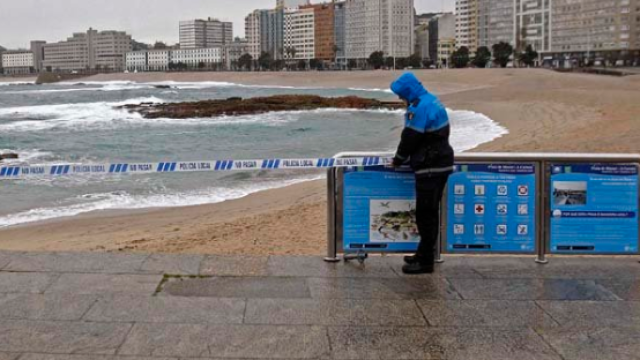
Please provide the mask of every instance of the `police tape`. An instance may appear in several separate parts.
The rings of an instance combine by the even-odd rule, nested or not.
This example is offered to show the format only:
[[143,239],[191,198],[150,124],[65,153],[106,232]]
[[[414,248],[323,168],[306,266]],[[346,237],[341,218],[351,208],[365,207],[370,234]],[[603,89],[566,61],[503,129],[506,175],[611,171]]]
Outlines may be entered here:
[[250,171],[275,170],[325,169],[335,167],[368,167],[389,165],[393,158],[379,157],[354,157],[352,158],[329,158],[241,160],[192,161],[178,162],[140,163],[83,164],[33,165],[8,165],[0,166],[0,180],[16,180],[36,178],[52,178],[79,175],[112,175],[135,174],[182,173],[207,172]]

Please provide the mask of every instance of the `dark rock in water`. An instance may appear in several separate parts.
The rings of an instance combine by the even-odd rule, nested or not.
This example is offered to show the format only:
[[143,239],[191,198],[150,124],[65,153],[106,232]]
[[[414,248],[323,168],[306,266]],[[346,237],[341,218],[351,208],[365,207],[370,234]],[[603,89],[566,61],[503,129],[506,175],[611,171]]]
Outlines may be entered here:
[[5,160],[14,159],[18,159],[19,157],[19,155],[14,153],[6,153],[4,154],[0,154],[0,161]]
[[172,87],[168,85],[154,85],[154,88],[159,89],[171,89]]
[[387,102],[374,99],[362,98],[354,96],[329,98],[312,95],[279,95],[267,97],[259,97],[247,99],[236,97],[223,100],[211,100],[195,102],[156,104],[125,105],[118,107],[132,112],[139,113],[145,118],[149,119],[164,118],[184,119],[191,118],[206,118],[226,115],[231,116],[260,114],[270,112],[312,110],[326,108],[351,109],[401,109],[405,105],[399,102]]

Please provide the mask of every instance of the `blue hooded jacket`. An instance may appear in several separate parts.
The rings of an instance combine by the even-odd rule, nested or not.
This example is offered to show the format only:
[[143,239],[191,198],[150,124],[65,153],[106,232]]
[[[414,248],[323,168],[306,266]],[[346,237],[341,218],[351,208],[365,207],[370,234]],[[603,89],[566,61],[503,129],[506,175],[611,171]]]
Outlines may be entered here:
[[449,174],[453,168],[453,150],[449,144],[450,130],[449,118],[446,109],[437,97],[428,92],[414,74],[406,73],[391,84],[391,90],[401,98],[409,103],[405,119],[405,127],[402,134],[402,138],[394,161],[396,165],[409,163],[418,176],[433,176],[439,174]]

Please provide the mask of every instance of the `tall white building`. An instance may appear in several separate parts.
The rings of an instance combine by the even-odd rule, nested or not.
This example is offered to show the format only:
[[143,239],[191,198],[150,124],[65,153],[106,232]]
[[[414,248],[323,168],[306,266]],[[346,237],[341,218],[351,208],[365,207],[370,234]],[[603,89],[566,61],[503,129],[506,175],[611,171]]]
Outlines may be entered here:
[[407,57],[413,54],[415,47],[414,15],[414,0],[346,0],[345,9],[346,59],[367,59],[372,52],[383,51],[386,56]]
[[34,66],[34,57],[33,53],[29,50],[19,50],[15,51],[11,51],[3,52],[0,56],[1,60],[1,64],[5,74],[17,75],[18,74],[27,74],[31,73],[35,71]]
[[292,59],[301,60],[299,59],[309,60],[315,58],[315,16],[313,7],[304,9],[286,9],[284,15],[284,55],[285,59]]
[[245,19],[245,35],[247,42],[247,46],[248,52],[254,59],[258,59],[260,55],[262,50],[261,35],[261,14],[262,10],[256,10],[249,14]]
[[90,28],[86,33],[76,33],[65,41],[43,45],[42,48],[44,54],[42,64],[43,68],[52,71],[99,70],[112,70],[120,71],[125,68],[125,53],[132,51],[131,36],[124,32],[114,31],[98,31]]
[[185,49],[202,48],[222,46],[229,44],[233,41],[233,24],[230,22],[223,22],[216,19],[209,18],[205,20],[197,19],[195,20],[181,21],[179,25],[180,34],[180,46]]
[[176,66],[181,65],[183,69],[214,68],[223,66],[223,56],[224,52],[222,47],[214,47],[212,48],[186,49],[178,49],[174,50],[168,49],[164,49],[130,52],[126,54],[126,67],[128,71],[166,71],[170,69],[172,65]]
[[478,10],[478,4],[480,0],[456,0],[455,35],[457,48],[463,47],[467,47],[471,52],[475,52],[477,48],[477,32]]

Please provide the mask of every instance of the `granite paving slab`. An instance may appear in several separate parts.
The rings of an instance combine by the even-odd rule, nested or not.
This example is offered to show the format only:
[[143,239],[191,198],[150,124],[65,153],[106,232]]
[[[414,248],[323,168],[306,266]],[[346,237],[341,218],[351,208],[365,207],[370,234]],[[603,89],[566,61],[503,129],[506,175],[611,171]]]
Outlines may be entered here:
[[477,279],[482,278],[482,275],[469,265],[467,257],[445,257],[445,262],[441,264],[436,264],[434,274],[412,275],[407,275],[402,273],[402,268],[404,264],[403,256],[388,256],[384,258],[387,263],[399,277],[408,278],[431,278],[435,277],[452,278],[462,278]]
[[233,358],[250,358],[255,359],[278,358],[316,359],[326,355],[329,351],[329,344],[325,328],[312,326],[269,326],[235,325],[225,326],[170,324],[136,324],[134,328],[119,352],[120,355],[196,357]]
[[178,275],[195,275],[199,274],[201,264],[204,257],[203,255],[190,255],[174,254],[170,255],[164,254],[151,254],[143,263],[140,270],[144,272],[165,274]]
[[395,299],[459,299],[460,296],[446,279],[438,277],[428,278],[397,278],[393,279],[385,278],[378,279],[368,278],[308,278],[307,281],[313,298],[322,299],[386,299],[390,300]]
[[558,360],[562,359],[532,330],[516,330],[500,331],[485,329],[445,329],[386,327],[342,327],[340,328],[329,328],[329,335],[332,346],[332,354],[335,359],[400,359],[493,360],[510,360],[514,359],[541,360]]
[[8,294],[0,297],[0,319],[5,320],[38,320],[67,321],[80,320],[82,317],[96,301],[98,297],[91,295],[78,295],[63,293],[58,294]]
[[173,323],[189,323],[238,324],[242,323],[246,304],[245,299],[219,299],[187,298],[158,296],[116,295],[103,297],[97,302],[85,316],[83,320],[98,322],[117,322],[158,323],[162,322]]
[[240,298],[310,298],[310,293],[305,278],[245,277],[223,277],[219,278],[189,279],[174,279],[165,284],[162,291],[162,295],[168,295],[186,297]]
[[303,299],[249,299],[247,305],[245,320],[245,324],[282,325],[328,325],[345,326],[349,325],[356,326],[427,326],[427,322],[413,300],[341,300],[337,299],[327,300]]
[[640,356],[640,334],[639,330],[617,329],[601,327],[596,329],[591,329],[568,331],[560,329],[550,331],[540,332],[541,336],[566,360],[637,360]]
[[538,301],[538,304],[555,320],[565,329],[586,329],[606,327],[621,328],[626,328],[640,330],[640,302],[629,302],[625,301],[607,302],[585,301]]
[[634,279],[606,279],[604,280],[597,280],[597,283],[613,293],[624,300],[631,301],[640,301],[640,280]]
[[537,264],[530,259],[524,258],[490,258],[486,260],[477,258],[473,258],[469,260],[471,266],[485,277],[490,278],[534,278],[557,279],[607,279],[640,278],[640,265],[635,259],[624,257],[605,258],[601,257],[573,257],[551,257],[546,265]]
[[461,279],[455,278],[449,280],[458,293],[466,300],[474,299],[481,300],[587,300],[610,301],[620,300],[620,298],[593,280],[547,279]]
[[24,360],[182,360],[177,358],[155,357],[140,357],[136,356],[132,357],[126,356],[127,357],[108,355],[70,355],[48,354],[37,354],[29,353],[24,355],[19,359]]
[[59,275],[54,273],[24,273],[16,272],[0,271],[0,293],[42,293],[57,279]]
[[8,353],[0,353],[0,360],[15,360],[22,354],[18,353],[12,353],[14,354]]
[[116,324],[73,322],[23,321],[2,320],[0,324],[0,352],[33,352],[67,354],[114,354],[124,340],[132,325],[128,324]]
[[0,252],[0,270],[3,270],[12,260],[15,256],[19,255],[19,253],[4,252]]
[[148,256],[148,255],[113,253],[24,253],[13,258],[9,265],[5,267],[5,270],[17,271],[40,272],[70,272],[93,273],[110,273],[114,274],[127,273],[137,273]]
[[390,267],[388,262],[385,258],[376,256],[371,257],[362,265],[355,261],[350,262],[328,263],[319,257],[307,256],[271,256],[268,261],[267,271],[269,276],[288,277],[333,277],[356,278],[370,277],[373,278],[397,278],[396,274]]
[[491,328],[505,329],[516,328],[543,328],[556,327],[557,323],[532,301],[477,300],[458,300],[442,301],[418,300],[417,302],[424,315],[431,326],[438,327]]
[[116,293],[145,294],[150,295],[155,292],[162,279],[161,275],[99,274],[81,274],[67,273],[61,275],[47,291],[47,293],[51,293],[60,292],[76,294],[109,294]]
[[205,257],[202,262],[200,268],[200,275],[217,276],[265,276],[267,273],[267,265],[268,257],[264,256],[235,256],[231,255],[227,256],[219,256],[215,255]]

